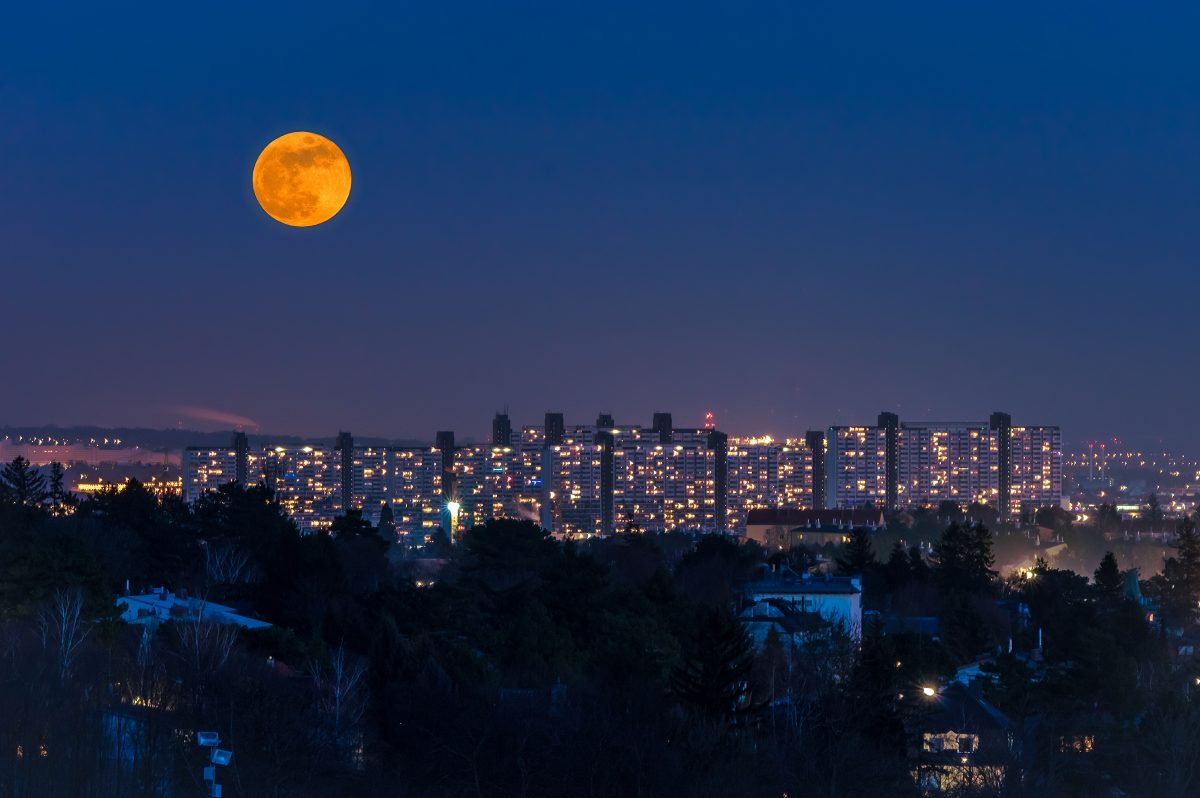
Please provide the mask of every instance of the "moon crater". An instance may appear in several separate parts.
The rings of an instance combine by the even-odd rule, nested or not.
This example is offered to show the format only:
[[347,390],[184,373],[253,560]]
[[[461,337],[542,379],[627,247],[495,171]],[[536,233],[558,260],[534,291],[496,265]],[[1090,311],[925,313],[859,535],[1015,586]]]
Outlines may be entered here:
[[289,226],[305,227],[321,224],[336,215],[347,201],[352,183],[349,163],[341,149],[332,141],[316,133],[300,131],[286,134],[272,141],[265,147],[255,163],[252,180],[255,196],[263,210],[274,219]]

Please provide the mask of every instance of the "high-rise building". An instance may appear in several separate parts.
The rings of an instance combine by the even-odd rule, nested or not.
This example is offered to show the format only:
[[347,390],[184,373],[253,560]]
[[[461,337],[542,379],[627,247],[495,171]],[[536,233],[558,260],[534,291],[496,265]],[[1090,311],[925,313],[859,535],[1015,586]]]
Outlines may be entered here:
[[503,447],[512,445],[512,430],[510,418],[507,413],[497,413],[492,422],[492,434],[491,441],[494,446],[499,446]]
[[1059,502],[1062,492],[1062,459],[1061,430],[1056,426],[1014,426],[1009,428],[1009,446],[1004,448],[1010,453],[1010,476],[1007,502],[1002,507],[1006,506],[1008,517],[1016,517],[1023,512]]
[[302,531],[306,533],[326,529],[330,526],[339,504],[340,480],[333,453],[329,448],[320,446],[276,446],[265,449],[261,458],[263,483],[274,492],[276,498]]
[[189,447],[182,452],[182,492],[183,500],[188,503],[194,502],[206,492],[215,490],[221,486],[236,480],[237,463],[236,450],[229,448]]
[[1006,517],[1011,509],[1012,465],[1012,448],[1011,444],[1012,422],[1010,414],[1000,412],[993,412],[990,417],[989,426],[996,440],[998,465],[997,487],[998,505],[1002,517]]
[[614,420],[611,415],[601,413],[596,422],[596,442],[600,449],[600,475],[601,529],[604,534],[610,534],[614,531],[615,513],[614,495],[615,481],[615,466],[614,453],[615,447]]
[[247,435],[241,431],[236,431],[233,436],[232,447],[234,452],[235,462],[234,472],[236,481],[240,484],[246,485],[249,477],[249,443]]
[[664,444],[671,443],[673,438],[673,422],[671,413],[661,412],[653,413],[652,428],[659,436],[659,442]]
[[421,447],[391,448],[390,455],[389,501],[392,506],[397,530],[411,533],[422,530],[431,531],[439,525],[444,504],[442,483],[444,468],[441,452],[437,448]]
[[891,510],[897,506],[899,493],[899,418],[895,413],[883,412],[878,415],[877,423],[883,432],[884,440],[885,466],[884,493],[884,509]]
[[[826,448],[825,431],[811,430],[806,433],[804,441],[807,448],[810,462],[809,468],[811,475],[809,482],[811,486],[811,501],[809,505],[811,509],[822,509],[826,507],[826,488],[827,482],[825,466]],[[789,506],[804,507],[798,503]]]
[[887,431],[879,426],[836,426],[828,428],[826,443],[827,503],[834,508],[881,507],[887,503]]
[[[338,509],[344,514],[355,507],[354,494],[354,447],[353,438],[350,432],[339,431],[336,438],[335,451],[338,467],[340,505]],[[357,504],[360,509],[363,505]]]
[[965,505],[975,502],[999,507],[997,446],[986,422],[904,422],[900,432],[900,449],[903,454],[900,466],[899,502],[903,507],[924,504],[937,505],[946,500]]
[[544,446],[553,446],[562,444],[565,434],[565,423],[563,414],[555,412],[547,412],[545,415],[544,426]]
[[441,482],[444,495],[449,499],[456,499],[458,494],[454,473],[455,436],[453,431],[436,431],[435,440],[435,448],[440,452],[442,468],[442,478]]
[[916,507],[950,501],[963,505],[976,502],[993,506],[1006,518],[1026,508],[1060,503],[1062,489],[1061,434],[1058,427],[1014,427],[1007,413],[993,413],[987,422],[901,422],[894,414],[882,413],[875,427],[830,427],[826,463],[829,504],[840,509],[872,505],[882,507]]

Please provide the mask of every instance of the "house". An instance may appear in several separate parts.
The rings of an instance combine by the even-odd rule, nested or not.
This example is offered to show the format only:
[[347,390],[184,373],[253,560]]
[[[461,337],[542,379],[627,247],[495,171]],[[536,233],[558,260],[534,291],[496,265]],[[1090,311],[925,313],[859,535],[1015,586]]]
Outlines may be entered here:
[[909,754],[914,781],[923,792],[930,793],[1002,788],[1017,757],[1017,725],[999,710],[983,699],[980,677],[963,683],[972,668],[966,668],[955,681],[922,700],[921,711],[910,721],[917,726]]
[[816,641],[829,641],[833,636],[833,622],[817,613],[800,610],[791,604],[777,600],[768,600],[747,605],[740,613],[739,619],[757,650],[763,650],[772,630],[787,652],[794,648],[802,648]]
[[827,574],[814,577],[807,573],[799,574],[786,566],[772,567],[764,565],[758,578],[747,583],[744,588],[745,603],[750,606],[778,602],[780,607],[787,607],[801,613],[812,613],[831,623],[840,625],[855,642],[861,640],[862,622],[861,595],[862,589],[860,577],[840,577]]
[[882,510],[860,508],[856,509],[826,509],[810,510],[788,509],[753,509],[748,512],[746,524],[746,540],[752,540],[767,548],[788,549],[798,545],[821,546],[828,544],[839,545],[846,542],[854,529],[881,530],[885,524]]
[[203,621],[236,625],[246,629],[259,629],[271,627],[270,623],[239,614],[234,608],[188,596],[186,591],[176,594],[160,587],[148,594],[123,596],[117,599],[117,606],[125,623],[155,625],[167,621]]

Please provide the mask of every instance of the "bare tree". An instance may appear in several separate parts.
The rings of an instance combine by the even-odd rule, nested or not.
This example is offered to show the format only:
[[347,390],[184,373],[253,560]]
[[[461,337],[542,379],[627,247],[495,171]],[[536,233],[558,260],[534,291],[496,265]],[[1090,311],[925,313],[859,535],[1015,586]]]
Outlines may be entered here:
[[56,589],[49,605],[43,609],[38,618],[38,626],[43,648],[48,649],[52,643],[54,646],[60,681],[65,681],[77,656],[79,649],[90,633],[91,629],[82,619],[84,599],[80,587]]
[[237,627],[233,625],[205,620],[203,616],[203,601],[189,618],[178,620],[175,625],[180,651],[188,665],[198,674],[209,673],[219,670],[227,663],[236,643],[238,635]]
[[206,575],[210,584],[235,584],[254,581],[257,576],[249,553],[241,547],[223,544],[209,544],[204,547]]
[[325,719],[327,742],[338,752],[357,745],[360,735],[360,725],[367,703],[366,666],[362,661],[347,655],[344,645],[339,645],[331,654],[328,665],[322,668],[315,663],[310,663],[309,670],[317,697],[317,703]]

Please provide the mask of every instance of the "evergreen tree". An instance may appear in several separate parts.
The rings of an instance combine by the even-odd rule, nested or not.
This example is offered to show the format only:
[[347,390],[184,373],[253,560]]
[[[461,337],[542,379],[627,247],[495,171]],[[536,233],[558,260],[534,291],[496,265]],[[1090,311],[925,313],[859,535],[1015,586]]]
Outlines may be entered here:
[[376,537],[376,528],[365,520],[360,509],[349,509],[342,515],[334,518],[330,527],[330,533],[334,538],[344,540],[359,536],[366,537]]
[[908,549],[909,570],[913,581],[920,583],[924,583],[928,580],[930,568],[922,555],[920,547],[914,545]]
[[1200,534],[1194,521],[1186,517],[1178,526],[1176,539],[1174,544],[1177,554],[1165,561],[1162,576],[1167,585],[1168,591],[1164,599],[1165,609],[1173,622],[1184,623],[1193,616],[1200,600]]
[[381,508],[380,519],[377,528],[378,535],[382,538],[390,545],[397,543],[397,534],[393,511],[390,502],[384,502]]
[[27,508],[40,508],[49,496],[45,477],[22,456],[17,456],[0,470],[0,502]]
[[863,528],[859,528],[852,531],[848,542],[844,544],[840,552],[836,555],[835,560],[839,574],[846,575],[863,575],[873,566],[877,563],[869,531]]
[[63,466],[58,462],[54,460],[51,464],[51,472],[49,484],[48,498],[56,515],[67,515],[77,506],[77,499],[70,491],[65,488]]
[[1124,580],[1113,552],[1107,551],[1103,557],[1099,566],[1094,573],[1095,586],[1105,597],[1115,598],[1120,596],[1124,586]]
[[1156,494],[1152,493],[1148,498],[1146,508],[1146,514],[1148,519],[1156,525],[1163,520],[1164,514]]
[[952,524],[946,529],[934,551],[933,559],[939,583],[947,590],[969,592],[987,590],[996,574],[992,567],[994,563],[991,534],[982,524]]
[[901,589],[907,585],[912,578],[910,567],[909,555],[902,542],[897,541],[890,552],[888,560],[884,567],[884,571],[889,591],[893,592]]
[[673,691],[683,704],[703,715],[716,720],[729,721],[748,711],[750,677],[754,664],[752,645],[739,620],[724,609],[714,607],[701,610],[700,622],[682,663],[673,670],[671,681]]

